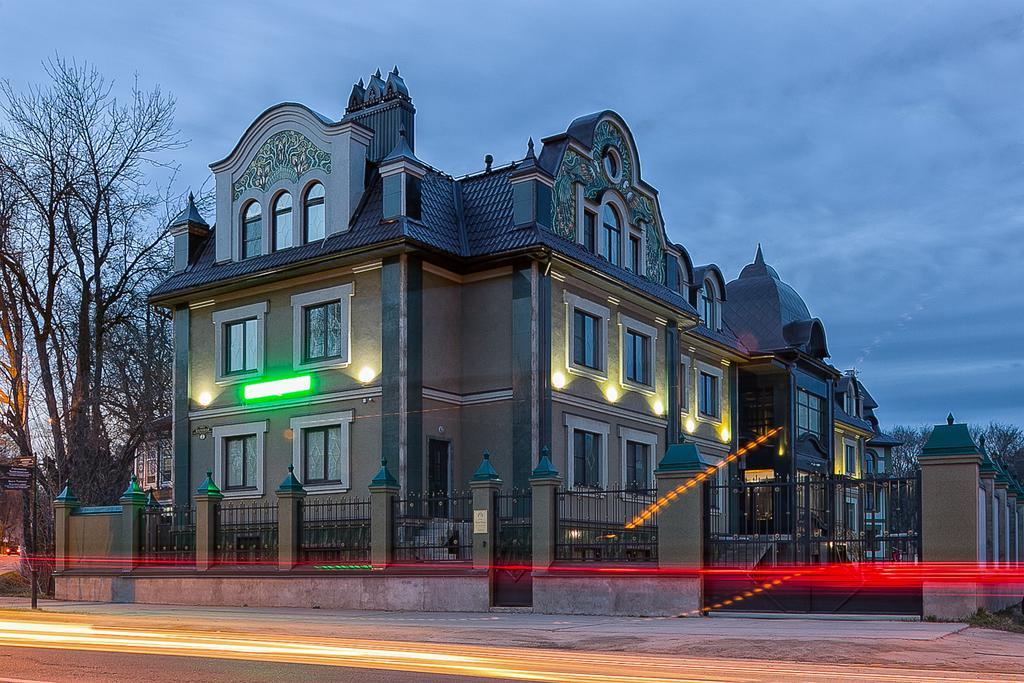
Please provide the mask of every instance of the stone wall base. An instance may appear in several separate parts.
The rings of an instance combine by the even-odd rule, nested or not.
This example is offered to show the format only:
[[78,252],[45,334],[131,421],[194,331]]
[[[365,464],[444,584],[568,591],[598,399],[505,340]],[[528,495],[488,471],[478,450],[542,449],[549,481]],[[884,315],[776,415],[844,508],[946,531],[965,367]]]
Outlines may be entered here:
[[932,617],[942,620],[965,620],[981,608],[994,612],[1016,605],[1021,605],[1024,594],[1024,584],[1002,583],[989,585],[925,581],[923,588],[923,614],[926,619]]
[[537,613],[618,616],[700,616],[702,604],[701,581],[700,577],[625,575],[580,575],[549,573],[533,575],[533,611]]

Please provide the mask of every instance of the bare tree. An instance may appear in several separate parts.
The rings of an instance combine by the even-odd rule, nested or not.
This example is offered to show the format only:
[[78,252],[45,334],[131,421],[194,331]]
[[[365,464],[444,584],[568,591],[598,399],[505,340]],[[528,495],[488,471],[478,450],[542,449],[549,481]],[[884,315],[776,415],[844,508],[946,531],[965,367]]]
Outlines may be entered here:
[[[0,107],[7,124],[0,132],[0,184],[6,185],[18,210],[0,234],[0,286],[9,281],[3,297],[13,311],[5,317],[22,319],[23,346],[33,350],[22,421],[33,426],[33,401],[41,403],[38,422],[47,438],[24,439],[20,447],[43,458],[46,488],[51,495],[66,477],[84,502],[108,501],[122,491],[146,425],[168,408],[170,379],[169,350],[156,348],[170,341],[165,327],[146,310],[145,294],[166,272],[169,258],[163,238],[169,197],[151,183],[149,171],[162,155],[181,146],[173,126],[174,102],[157,88],[145,92],[135,83],[126,102],[119,101],[110,84],[93,68],[56,58],[47,64],[48,84],[17,93],[9,83],[0,84]],[[0,427],[13,438],[19,426],[8,408]]]
[[919,467],[919,456],[932,431],[932,426],[897,425],[886,431],[891,435],[903,443],[892,448],[889,466],[890,472],[896,476],[909,476],[915,473]]

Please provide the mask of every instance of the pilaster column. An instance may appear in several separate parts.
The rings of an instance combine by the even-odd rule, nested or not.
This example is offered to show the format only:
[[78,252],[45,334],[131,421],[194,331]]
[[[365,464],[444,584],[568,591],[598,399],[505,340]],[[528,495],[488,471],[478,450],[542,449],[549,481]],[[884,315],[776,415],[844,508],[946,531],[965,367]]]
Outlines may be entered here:
[[141,536],[141,514],[147,503],[147,497],[140,487],[136,476],[132,475],[128,487],[119,499],[122,511],[121,526],[121,537],[118,544],[121,556],[122,567],[127,570],[134,569],[138,562],[140,556]]
[[472,477],[470,483],[473,501],[473,567],[480,569],[489,569],[494,566],[495,554],[496,509],[495,497],[503,482],[490,462],[490,453],[485,451],[480,465]]
[[278,502],[279,570],[290,570],[299,562],[300,558],[302,503],[306,493],[301,483],[294,475],[294,466],[288,465],[288,474],[277,489]]
[[380,470],[370,483],[371,551],[371,564],[374,569],[383,569],[392,563],[395,507],[394,501],[400,490],[398,483],[387,467],[387,459],[382,457]]
[[195,498],[195,525],[196,531],[195,548],[196,570],[201,571],[209,570],[217,561],[216,545],[216,507],[224,497],[212,479],[212,472],[208,471],[206,478],[196,491]]
[[540,459],[530,478],[530,483],[532,490],[532,550],[534,571],[547,569],[554,563],[558,516],[557,503],[557,492],[563,480],[551,462],[547,446],[542,449]]
[[55,564],[54,569],[55,573],[60,573],[69,568],[71,559],[69,555],[69,535],[70,517],[80,506],[80,501],[71,493],[69,481],[64,488],[56,498],[53,503],[55,518],[54,536],[55,542]]

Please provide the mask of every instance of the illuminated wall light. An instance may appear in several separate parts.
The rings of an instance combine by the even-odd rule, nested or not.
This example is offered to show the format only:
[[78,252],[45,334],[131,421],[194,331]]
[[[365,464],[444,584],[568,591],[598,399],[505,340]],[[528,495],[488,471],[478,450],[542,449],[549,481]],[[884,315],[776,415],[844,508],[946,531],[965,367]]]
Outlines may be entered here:
[[366,384],[370,382],[376,377],[376,373],[373,368],[367,366],[360,369],[358,375],[358,381],[364,384]]
[[696,423],[692,417],[688,417],[685,422],[684,426],[687,432],[691,434],[695,431],[696,427]]
[[557,389],[561,389],[565,387],[567,382],[565,374],[560,371],[557,371],[552,374],[551,381],[553,387]]
[[311,375],[299,376],[250,384],[243,386],[243,396],[247,400],[282,397],[294,394],[309,393],[312,387]]
[[200,406],[205,407],[209,406],[212,402],[213,398],[212,394],[208,391],[202,391],[196,399],[197,402]]
[[728,426],[722,426],[720,433],[720,437],[723,442],[728,442],[731,437],[731,433]]
[[610,385],[604,389],[604,395],[608,401],[613,402],[617,401],[619,394],[617,389],[614,386]]
[[653,406],[653,410],[656,415],[662,415],[664,412],[664,406],[662,401],[659,399],[654,401]]

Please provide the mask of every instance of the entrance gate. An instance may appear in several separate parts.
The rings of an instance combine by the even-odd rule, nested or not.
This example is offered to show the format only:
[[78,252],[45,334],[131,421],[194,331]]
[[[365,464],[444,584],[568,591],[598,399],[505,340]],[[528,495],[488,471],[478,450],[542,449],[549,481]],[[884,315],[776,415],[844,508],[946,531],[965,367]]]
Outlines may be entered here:
[[494,606],[515,607],[532,607],[532,503],[531,490],[522,491],[500,492],[495,493],[496,528],[495,565],[492,569],[492,598]]
[[877,579],[882,563],[915,563],[920,561],[920,523],[919,476],[857,479],[837,475],[784,482],[736,482],[726,485],[706,484],[704,609],[714,611],[921,615],[921,586],[899,585]]

